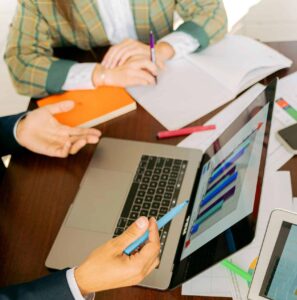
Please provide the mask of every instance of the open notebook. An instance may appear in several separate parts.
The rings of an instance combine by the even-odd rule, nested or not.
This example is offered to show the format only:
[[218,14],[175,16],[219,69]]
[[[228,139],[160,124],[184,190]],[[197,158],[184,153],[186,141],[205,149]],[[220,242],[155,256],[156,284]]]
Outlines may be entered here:
[[39,107],[63,101],[64,100],[73,100],[76,104],[72,110],[68,112],[59,114],[55,116],[57,120],[63,124],[71,126],[90,127],[97,125],[136,109],[136,103],[124,88],[108,87],[101,87],[93,90],[85,90],[71,91],[56,95],[53,95],[38,101],[37,103]]
[[289,67],[292,63],[288,58],[267,46],[250,38],[237,35],[229,35],[218,43],[197,54],[193,54],[189,55],[184,58],[171,61],[166,65],[166,69],[158,77],[158,82],[157,86],[130,88],[129,91],[134,98],[166,128],[170,130],[180,128],[196,120],[215,109],[233,99],[241,92],[253,84],[273,73],[278,70]]

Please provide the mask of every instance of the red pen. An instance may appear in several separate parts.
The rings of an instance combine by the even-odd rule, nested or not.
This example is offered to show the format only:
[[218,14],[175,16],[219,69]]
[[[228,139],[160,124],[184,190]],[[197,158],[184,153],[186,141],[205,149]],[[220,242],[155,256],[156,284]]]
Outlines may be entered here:
[[198,126],[185,128],[177,130],[169,131],[163,131],[158,133],[157,136],[159,139],[163,139],[168,138],[182,136],[188,135],[195,132],[206,131],[210,130],[214,130],[216,129],[216,125],[206,125],[204,126]]

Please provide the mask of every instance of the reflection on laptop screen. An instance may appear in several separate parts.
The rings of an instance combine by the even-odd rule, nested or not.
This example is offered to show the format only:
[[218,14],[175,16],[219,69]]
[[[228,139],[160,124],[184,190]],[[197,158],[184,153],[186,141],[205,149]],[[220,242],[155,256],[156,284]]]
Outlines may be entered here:
[[[252,111],[246,113],[254,116],[221,148],[218,139],[217,146],[218,151],[214,149],[214,154],[207,153],[210,157],[202,167],[202,173],[196,194],[195,201],[191,216],[181,257],[181,261],[211,240],[253,212],[254,203],[259,171],[266,126],[269,104],[267,104],[262,108],[255,107]],[[229,246],[232,250],[232,238]]]
[[260,293],[261,296],[272,300],[297,300],[297,263],[296,256],[297,234],[297,226],[286,222],[283,222],[273,253],[270,260]]

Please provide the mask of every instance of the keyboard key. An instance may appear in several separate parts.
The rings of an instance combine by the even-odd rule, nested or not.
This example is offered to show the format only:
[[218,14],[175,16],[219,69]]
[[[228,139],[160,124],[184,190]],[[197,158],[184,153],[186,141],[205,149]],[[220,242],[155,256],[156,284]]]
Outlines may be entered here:
[[141,210],[140,212],[140,216],[148,216],[148,212],[149,214],[148,210]]
[[154,174],[161,174],[162,170],[161,168],[157,168],[154,170]]
[[153,198],[151,195],[147,195],[145,198],[145,201],[150,202],[154,199]]
[[174,159],[174,165],[181,165],[182,164],[182,160],[180,160],[176,159],[175,161]]
[[168,208],[164,207],[161,207],[160,210],[161,215],[162,214],[166,214],[168,212]]
[[170,168],[164,168],[163,171],[163,173],[167,174],[170,173]]
[[143,200],[143,198],[138,197],[135,199],[135,203],[138,204],[142,204]]
[[150,187],[154,188],[157,187],[157,183],[158,182],[154,181],[150,183]]
[[147,171],[146,170],[144,174],[146,175],[144,176],[151,176],[152,175],[152,171],[148,170]]
[[149,212],[149,216],[153,217],[157,216],[158,212],[156,209],[151,209]]
[[171,172],[170,174],[170,178],[177,178],[178,177],[178,173],[176,172]]
[[133,222],[134,224],[134,220],[128,220],[127,223],[127,227],[129,227]]
[[135,205],[132,207],[132,211],[139,212],[141,207],[139,205]]
[[147,166],[147,169],[152,170],[154,168],[156,161],[157,158],[152,156],[152,157],[149,158]]
[[124,231],[124,229],[122,228],[117,228],[115,231],[115,235],[117,236],[123,233]]
[[158,158],[156,164],[156,168],[162,168],[164,164],[165,160],[164,158]]
[[143,208],[145,209],[149,209],[151,205],[151,203],[145,202],[144,201]]
[[166,185],[166,181],[160,181],[159,183],[159,187],[165,187]]
[[167,180],[168,179],[168,175],[164,174],[161,176],[161,180]]
[[155,195],[154,200],[155,201],[160,202],[162,200],[162,196],[160,195]]
[[150,179],[149,177],[144,177],[142,181],[144,182],[142,183],[147,183],[151,180]]
[[149,156],[147,155],[142,155],[141,160],[143,161],[147,161],[149,158]]
[[172,170],[176,172],[178,172],[180,169],[180,167],[178,166],[173,166]]
[[140,189],[145,190],[149,187],[148,186],[147,184],[141,184],[140,187]]
[[165,163],[165,167],[171,168],[169,167],[171,167],[173,163],[173,159],[166,159]]
[[170,185],[166,187],[166,191],[169,192],[173,192],[174,190],[174,186]]
[[155,201],[152,205],[152,208],[158,209],[160,207],[160,203],[156,202]]
[[145,194],[145,192],[143,191],[139,191],[137,194],[138,197],[143,197]]
[[147,191],[148,196],[149,195],[153,195],[155,193],[155,189],[149,188]]
[[176,180],[174,179],[170,179],[168,182],[169,185],[175,185],[176,184]]
[[163,194],[164,192],[164,188],[158,188],[157,191],[158,194]]
[[168,200],[163,200],[162,202],[162,206],[167,206],[167,208],[170,204],[170,201]]
[[171,199],[172,197],[172,193],[167,192],[167,193],[164,194],[164,198],[167,199]]
[[127,221],[127,219],[121,218],[120,219],[118,222],[117,227],[120,227],[125,228]]
[[138,218],[138,213],[134,212],[131,212],[129,218],[135,220]]
[[161,178],[160,177],[159,175],[153,175],[152,178],[152,180],[157,181]]

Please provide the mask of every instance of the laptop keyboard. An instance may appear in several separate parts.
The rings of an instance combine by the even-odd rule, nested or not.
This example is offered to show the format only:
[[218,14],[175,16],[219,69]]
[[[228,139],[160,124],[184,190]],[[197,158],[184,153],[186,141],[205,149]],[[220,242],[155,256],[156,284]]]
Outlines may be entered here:
[[[141,216],[154,217],[158,220],[172,208],[176,205],[176,204],[188,162],[185,160],[173,159],[161,157],[144,155],[142,156],[135,175],[126,201],[116,228],[114,233],[114,237],[119,235],[137,219]],[[169,223],[159,231],[161,247],[160,256],[162,255],[163,250],[171,223]]]

